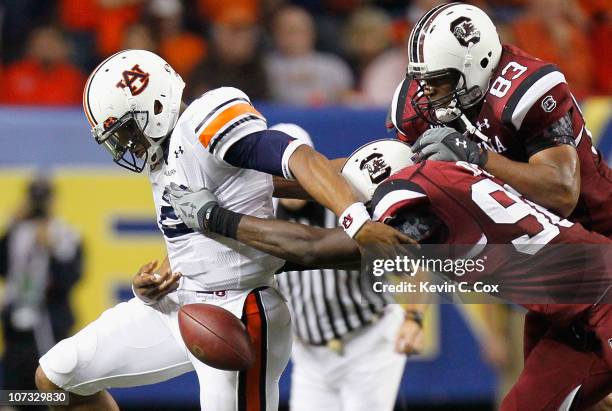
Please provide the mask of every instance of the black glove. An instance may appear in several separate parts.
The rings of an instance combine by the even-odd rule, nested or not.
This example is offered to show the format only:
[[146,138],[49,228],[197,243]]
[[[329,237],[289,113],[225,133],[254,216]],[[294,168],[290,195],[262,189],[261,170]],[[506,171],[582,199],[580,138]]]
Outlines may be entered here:
[[454,129],[447,127],[429,129],[418,138],[412,148],[418,155],[418,161],[428,160],[447,161],[451,162],[462,161],[474,164],[483,167],[486,163],[488,158],[488,154],[487,150],[482,149],[478,144],[470,140]]

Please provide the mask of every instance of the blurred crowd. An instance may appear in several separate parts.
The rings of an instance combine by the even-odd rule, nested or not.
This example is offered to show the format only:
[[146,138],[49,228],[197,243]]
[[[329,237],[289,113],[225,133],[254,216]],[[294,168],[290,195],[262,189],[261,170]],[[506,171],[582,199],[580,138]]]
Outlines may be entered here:
[[[442,2],[436,0],[65,0],[0,0],[0,103],[22,105],[79,105],[86,75],[104,58],[121,49],[132,48],[148,49],[161,55],[181,74],[187,83],[186,99],[191,100],[211,88],[228,85],[242,89],[254,100],[309,106],[340,104],[364,106],[383,106],[388,104],[396,86],[404,76],[407,63],[406,41],[412,26],[425,11]],[[612,37],[612,9],[608,0],[481,0],[472,2],[486,9],[496,22],[503,42],[517,45],[530,53],[560,66],[576,96],[612,94],[612,49],[607,43]]]

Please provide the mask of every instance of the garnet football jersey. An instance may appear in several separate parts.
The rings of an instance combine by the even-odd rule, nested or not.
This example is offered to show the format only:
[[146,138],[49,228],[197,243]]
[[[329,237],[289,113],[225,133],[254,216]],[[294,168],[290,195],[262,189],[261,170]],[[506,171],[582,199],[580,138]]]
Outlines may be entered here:
[[[477,250],[479,256],[487,255],[486,269],[482,272],[473,274],[467,281],[486,280],[492,274],[506,285],[504,296],[515,302],[523,302],[535,293],[552,293],[557,298],[572,296],[580,289],[581,293],[574,296],[582,302],[592,297],[594,302],[601,293],[612,281],[612,275],[605,259],[585,256],[584,247],[565,247],[559,252],[560,248],[551,245],[568,244],[612,244],[612,240],[595,233],[588,232],[581,225],[572,223],[525,199],[510,187],[474,165],[462,162],[455,163],[432,161],[425,161],[419,164],[408,167],[395,174],[377,188],[372,199],[373,219],[386,222],[408,210],[414,210],[437,217],[445,227],[444,235],[437,238],[440,244],[475,246],[464,249]],[[583,281],[589,275],[589,281]]]
[[[612,237],[612,220],[608,217],[612,206],[612,173],[602,156],[593,146],[581,112],[569,89],[565,78],[556,66],[531,56],[513,46],[505,45],[498,68],[494,73],[488,90],[479,112],[468,116],[477,129],[489,139],[486,143],[476,136],[471,138],[489,150],[494,151],[514,161],[527,162],[530,157],[540,151],[563,144],[576,145],[580,161],[581,177],[581,192],[576,208],[568,219],[582,224],[585,228]],[[416,83],[406,80],[396,89],[390,113],[391,124],[397,129],[398,138],[412,144],[430,125],[417,116],[409,98],[416,92]],[[459,120],[448,125],[464,132],[465,127]]]

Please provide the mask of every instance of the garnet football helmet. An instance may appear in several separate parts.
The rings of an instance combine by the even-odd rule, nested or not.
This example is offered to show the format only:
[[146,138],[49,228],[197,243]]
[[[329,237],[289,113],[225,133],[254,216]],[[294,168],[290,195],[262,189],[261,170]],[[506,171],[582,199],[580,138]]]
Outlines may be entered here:
[[178,120],[184,83],[180,76],[169,64],[156,54],[143,50],[126,50],[117,53],[103,61],[91,74],[85,86],[83,97],[84,111],[91,126],[94,139],[108,150],[117,164],[132,171],[141,172],[147,164],[153,166],[163,159],[162,142],[170,135]]
[[[409,80],[418,82],[419,86],[410,98],[413,106],[420,117],[433,124],[443,124],[458,118],[464,110],[477,105],[484,97],[489,85],[490,79],[501,58],[502,46],[495,26],[489,17],[480,9],[472,5],[460,3],[447,3],[433,8],[420,19],[412,30],[408,43],[409,62],[407,76]],[[450,86],[449,93],[432,98],[424,93],[427,85],[437,88],[443,85]]]

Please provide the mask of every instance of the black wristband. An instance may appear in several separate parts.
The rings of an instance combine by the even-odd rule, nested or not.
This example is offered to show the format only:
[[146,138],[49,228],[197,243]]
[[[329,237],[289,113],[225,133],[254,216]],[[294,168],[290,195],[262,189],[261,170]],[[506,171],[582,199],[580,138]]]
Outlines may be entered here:
[[244,214],[234,212],[217,205],[210,211],[210,215],[206,224],[208,231],[219,234],[225,237],[236,239],[237,237],[238,226]]

